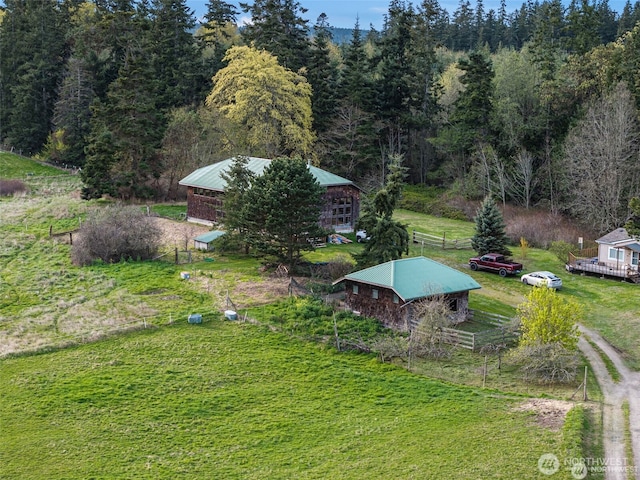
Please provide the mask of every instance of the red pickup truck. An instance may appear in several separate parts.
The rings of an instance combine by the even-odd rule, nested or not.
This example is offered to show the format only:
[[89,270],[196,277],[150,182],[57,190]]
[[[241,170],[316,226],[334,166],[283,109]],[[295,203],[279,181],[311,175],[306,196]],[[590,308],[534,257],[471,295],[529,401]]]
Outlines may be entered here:
[[511,261],[501,254],[493,253],[488,253],[479,257],[474,257],[469,260],[469,265],[472,270],[486,270],[498,272],[500,276],[504,277],[510,274],[519,274],[523,269],[523,264]]

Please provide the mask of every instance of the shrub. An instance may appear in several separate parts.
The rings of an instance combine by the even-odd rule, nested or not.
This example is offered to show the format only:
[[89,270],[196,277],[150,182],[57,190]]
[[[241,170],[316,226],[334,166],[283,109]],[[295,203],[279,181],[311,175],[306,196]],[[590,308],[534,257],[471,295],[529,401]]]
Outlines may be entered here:
[[575,380],[577,373],[578,361],[578,357],[576,353],[565,348],[559,343],[552,343],[548,344],[542,344],[522,346],[510,352],[509,359],[519,365],[525,381],[547,384],[558,383],[571,383]]
[[565,241],[559,240],[560,241],[555,241],[551,243],[549,250],[557,256],[557,258],[563,262],[568,262],[568,254],[573,251],[577,250],[576,246],[570,243]]
[[145,216],[137,207],[119,206],[110,206],[92,211],[79,231],[78,239],[74,243],[71,254],[73,262],[78,265],[87,265],[98,259],[108,263],[112,263],[124,260],[142,260],[152,258],[157,252],[162,233],[150,217]]
[[8,180],[0,179],[0,196],[11,196],[15,194],[20,193],[26,192],[27,188],[23,182],[19,180],[13,179]]
[[527,239],[530,246],[540,248],[549,248],[553,241],[562,241],[570,243],[577,241],[578,237],[595,238],[595,233],[564,216],[539,209],[526,209],[510,206],[503,208],[503,213],[506,225],[506,233],[511,243],[517,244],[522,236]]

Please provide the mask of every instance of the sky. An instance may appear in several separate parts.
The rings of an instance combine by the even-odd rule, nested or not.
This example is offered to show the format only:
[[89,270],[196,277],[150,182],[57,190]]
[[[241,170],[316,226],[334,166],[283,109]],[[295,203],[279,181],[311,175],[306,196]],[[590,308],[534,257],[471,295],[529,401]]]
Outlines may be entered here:
[[[309,21],[309,27],[313,26],[321,13],[326,13],[330,26],[342,28],[353,28],[359,18],[360,29],[367,30],[371,24],[376,30],[382,30],[384,15],[388,12],[389,0],[298,0],[301,6],[309,11],[302,16]],[[187,4],[194,10],[198,19],[202,17],[206,11],[207,0],[187,0]],[[459,0],[440,0],[439,5],[451,14],[458,8]],[[500,0],[483,0],[485,11],[492,9],[498,11],[500,4]],[[615,11],[621,13],[625,0],[609,0],[610,7]],[[522,6],[525,0],[507,0],[507,10],[511,11]],[[240,13],[237,23],[242,24],[244,19],[251,19],[249,14]],[[476,0],[471,0],[472,8],[475,8]],[[411,2],[415,6],[419,4],[420,0]],[[243,0],[247,3],[252,4],[252,0]]]

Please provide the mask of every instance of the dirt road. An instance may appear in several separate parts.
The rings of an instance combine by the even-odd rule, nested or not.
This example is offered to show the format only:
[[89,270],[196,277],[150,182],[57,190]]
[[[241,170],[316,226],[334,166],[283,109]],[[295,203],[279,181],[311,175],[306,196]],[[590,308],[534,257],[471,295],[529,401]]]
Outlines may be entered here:
[[[625,365],[617,351],[610,345],[596,332],[580,326],[582,334],[579,343],[579,347],[588,359],[601,388],[604,398],[603,419],[604,451],[606,464],[610,466],[607,470],[605,476],[606,480],[624,480],[633,479],[640,480],[640,372],[633,372]],[[614,382],[598,352],[586,341],[585,336],[598,346],[613,362],[621,377],[619,382]],[[634,459],[626,459],[625,420],[622,405],[625,400],[629,403],[629,420],[632,447]],[[635,465],[635,469],[625,468],[629,464]]]

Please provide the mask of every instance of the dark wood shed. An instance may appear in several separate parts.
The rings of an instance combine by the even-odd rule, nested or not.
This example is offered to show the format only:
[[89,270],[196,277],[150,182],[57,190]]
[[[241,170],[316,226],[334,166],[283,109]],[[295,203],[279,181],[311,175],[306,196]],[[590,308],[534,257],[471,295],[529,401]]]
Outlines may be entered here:
[[345,282],[345,303],[349,308],[363,315],[379,319],[385,326],[403,331],[410,329],[413,308],[415,303],[436,296],[442,296],[447,300],[452,311],[463,320],[468,312],[468,295],[470,290],[482,288],[471,276],[433,260],[423,257],[413,257],[388,262],[349,274],[334,283]]

